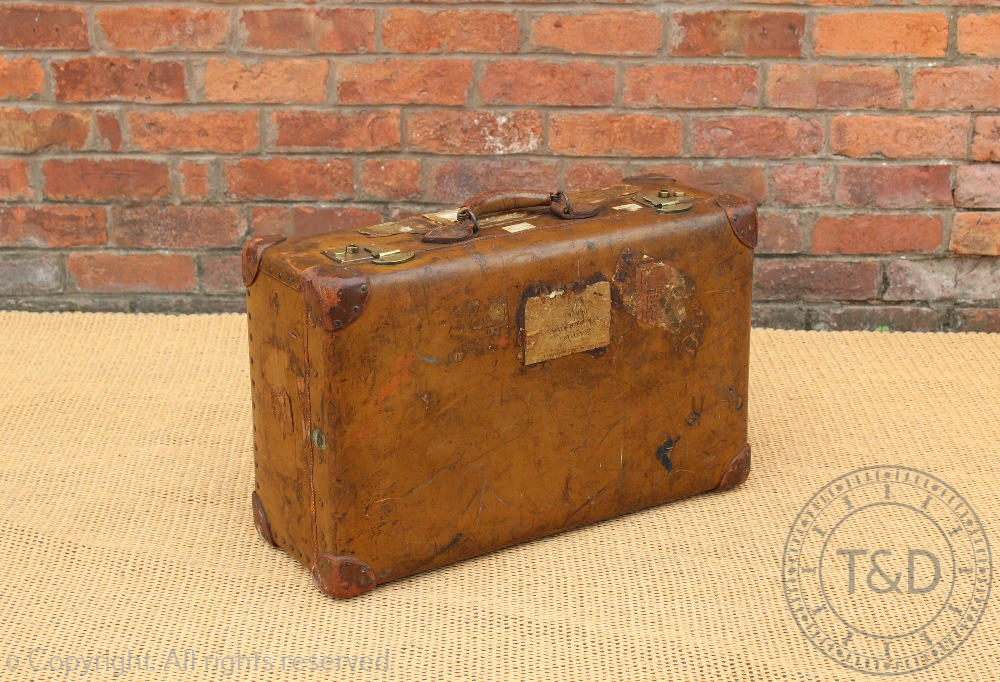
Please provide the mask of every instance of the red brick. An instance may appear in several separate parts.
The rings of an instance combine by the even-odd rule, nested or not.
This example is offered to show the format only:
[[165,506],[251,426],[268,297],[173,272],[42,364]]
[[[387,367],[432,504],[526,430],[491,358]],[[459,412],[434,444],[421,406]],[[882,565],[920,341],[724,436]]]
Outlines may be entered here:
[[192,256],[173,254],[130,254],[92,253],[71,253],[67,258],[67,269],[79,289],[85,291],[123,293],[192,291],[195,287],[195,265]]
[[0,251],[0,294],[18,296],[58,292],[62,287],[62,271],[59,254],[53,253],[7,253]]
[[321,103],[326,101],[326,81],[329,71],[329,63],[323,60],[290,59],[262,61],[258,63],[247,63],[232,59],[209,59],[205,66],[205,99],[212,102],[251,103]]
[[1000,208],[1000,164],[980,164],[974,165],[958,166],[954,196],[956,206],[968,208]]
[[847,262],[827,260],[785,259],[760,259],[754,264],[754,300],[823,300],[868,300],[876,297],[878,274],[878,265],[873,262]]
[[624,176],[621,167],[601,162],[593,162],[583,161],[570,163],[567,169],[565,186],[566,190],[585,189],[610,185],[620,182]]
[[197,162],[181,162],[178,168],[180,179],[179,194],[186,201],[199,201],[208,198],[209,193],[208,180],[208,169],[205,164]]
[[407,142],[410,147],[417,150],[448,154],[487,154],[496,155],[531,152],[539,149],[543,138],[542,119],[540,114],[534,111],[486,112],[445,110],[424,110],[410,113],[407,118]]
[[971,153],[971,160],[1000,162],[1000,116],[976,116],[974,130]]
[[955,319],[953,330],[964,332],[1000,332],[1000,309],[994,308],[956,308],[953,312]]
[[913,107],[919,109],[943,109],[948,110],[975,109],[979,110],[1000,108],[1000,65],[977,65],[961,67],[935,67],[915,70],[913,78]]
[[253,206],[250,211],[251,233],[255,235],[286,234],[290,231],[291,217],[291,207],[286,205],[270,205]]
[[560,113],[550,115],[549,128],[549,146],[554,153],[576,156],[594,156],[623,155],[641,157],[668,157],[680,154],[682,141],[682,125],[679,119],[639,114],[587,113]]
[[583,14],[544,14],[534,19],[531,30],[532,42],[537,46],[572,53],[608,54],[654,54],[660,47],[662,40],[661,18],[655,13],[609,10],[591,12]]
[[353,229],[368,226],[382,222],[382,216],[378,211],[358,207],[348,206],[321,207],[308,206],[257,206],[252,209],[253,234],[284,234],[296,236],[318,234],[340,229]]
[[361,189],[366,195],[376,198],[388,200],[395,200],[415,197],[419,194],[420,186],[421,169],[419,161],[410,159],[382,159],[380,160],[366,160],[362,166],[360,178]]
[[245,223],[237,208],[221,206],[188,206],[162,205],[158,206],[130,206],[116,207],[112,214],[114,229],[114,243],[120,247],[190,249],[236,246],[240,243],[245,233]]
[[801,44],[805,26],[805,18],[802,14],[789,12],[723,11],[680,13],[674,16],[674,29],[671,35],[670,50],[673,55],[694,56],[732,55],[737,56],[800,56],[802,52]]
[[36,59],[28,57],[17,59],[7,59],[0,55],[0,99],[28,99],[42,93],[44,88],[44,73],[42,67]]
[[319,52],[348,53],[370,52],[374,50],[375,17],[373,10],[363,9],[335,8],[331,9],[291,8],[293,9],[247,10],[243,12],[242,23],[245,34],[243,45],[251,49],[268,50],[290,50],[314,53]]
[[121,126],[115,114],[111,113],[98,113],[95,117],[97,125],[97,137],[100,150],[116,152],[120,151],[122,139]]
[[186,151],[244,152],[257,149],[259,145],[257,112],[199,111],[195,113],[180,114],[169,111],[129,111],[126,116],[133,144],[143,150],[165,152]]
[[169,178],[167,164],[149,161],[120,158],[111,160],[74,159],[70,161],[56,160],[46,161],[43,166],[45,182],[44,192],[46,197],[53,199],[80,200],[100,200],[119,199],[139,201],[166,197],[169,193]]
[[771,170],[771,183],[772,197],[775,203],[792,206],[807,206],[827,203],[831,197],[833,185],[831,168],[824,166],[798,164],[786,164]]
[[96,15],[97,21],[105,35],[107,44],[113,49],[147,52],[162,50],[213,50],[223,47],[228,37],[229,30],[228,13],[223,10],[204,10],[179,7],[129,7],[99,10]]
[[902,252],[919,253],[933,252],[942,242],[942,221],[940,216],[917,214],[858,214],[846,216],[819,216],[813,227],[812,251],[818,254],[877,254]]
[[30,112],[21,109],[9,108],[0,110],[0,149],[18,152],[34,152],[51,149],[78,150],[84,146],[90,129],[90,117],[86,112],[67,110],[38,110]]
[[349,151],[379,151],[399,149],[401,144],[401,118],[399,109],[354,112],[304,111],[287,111],[273,114],[272,120],[277,132],[276,146],[280,148],[297,148],[330,149]]
[[32,193],[28,183],[28,162],[20,159],[0,159],[0,199],[17,199],[26,198]]
[[957,46],[960,53],[968,54],[983,57],[1000,57],[1000,12],[991,14],[969,14],[959,17],[957,23]]
[[184,66],[178,61],[155,61],[117,57],[87,57],[52,63],[56,100],[76,102],[111,101],[157,102],[163,103],[184,101],[186,94]]
[[436,11],[397,8],[389,10],[382,29],[382,44],[390,51],[409,53],[452,52],[517,52],[519,40],[517,17],[509,13],[460,10]]
[[265,160],[255,159],[244,159],[225,168],[228,188],[227,196],[237,199],[250,199],[259,198],[283,200],[304,199],[341,199],[353,193],[353,164],[349,161],[340,159],[324,160],[297,158],[273,158]]
[[341,66],[339,70],[339,98],[342,103],[360,103],[389,104],[394,103],[458,105],[466,103],[472,76],[472,62],[468,60],[431,59],[382,59],[371,63],[352,63]]
[[759,236],[756,251],[763,254],[776,253],[799,253],[802,249],[802,231],[798,214],[791,212],[780,212],[768,209],[759,210],[758,228]]
[[642,106],[693,107],[730,107],[755,105],[757,97],[758,75],[756,67],[732,65],[658,65],[654,66],[639,66],[628,69],[625,76],[624,98],[625,104]]
[[883,55],[933,57],[945,55],[948,41],[948,17],[941,13],[862,12],[822,15],[815,18],[813,29],[816,54],[847,56],[878,56]]
[[822,126],[818,121],[791,117],[748,115],[694,120],[692,130],[693,153],[700,156],[783,158],[815,155],[821,150],[823,138]]
[[0,207],[0,246],[36,246],[59,247],[91,246],[106,244],[108,236],[106,215],[104,207],[51,205],[35,207],[20,206]]
[[942,165],[925,166],[894,165],[890,166],[841,166],[836,198],[837,203],[850,206],[872,206],[886,208],[915,208],[952,205],[950,166]]
[[947,315],[947,311],[921,306],[849,306],[833,309],[821,308],[816,311],[813,322],[813,329],[826,330],[909,331],[931,331],[940,330],[943,326]]
[[949,248],[952,252],[971,255],[1000,256],[1000,212],[960,212],[955,215]]
[[857,65],[844,66],[820,64],[801,65],[795,64],[774,64],[769,69],[767,91],[768,100],[773,106],[805,109],[872,108],[899,108],[902,104],[902,90],[898,72],[892,67]]
[[889,284],[882,298],[888,300],[934,301],[939,300],[977,301],[993,299],[1000,290],[1000,260],[993,258],[948,258],[921,260],[902,259],[889,262],[885,268]]
[[835,154],[857,158],[863,157],[908,158],[960,158],[965,156],[969,123],[966,116],[945,115],[930,117],[898,116],[844,115],[832,118],[830,123],[831,151]]
[[206,253],[199,256],[201,290],[207,294],[221,295],[230,294],[240,294],[244,292],[244,286],[242,278],[241,257],[239,251],[219,253]]
[[662,164],[644,165],[640,167],[640,174],[666,176],[688,185],[722,194],[732,194],[744,197],[759,203],[767,199],[767,183],[763,168],[756,164],[747,166],[730,164],[722,165],[716,164],[695,166],[687,163],[668,163]]
[[0,47],[7,49],[50,49],[85,50],[90,47],[87,35],[86,17],[82,9],[76,7],[13,4],[0,7]]
[[526,188],[555,189],[558,182],[558,169],[555,163],[543,161],[490,160],[486,159],[462,159],[441,163],[432,168],[426,200],[452,203],[456,205],[474,195],[483,191]]
[[586,61],[577,61],[565,63],[531,60],[517,61],[491,61],[486,66],[485,72],[478,84],[483,101],[488,104],[565,105],[581,106],[612,104],[615,96],[615,71],[613,67]]

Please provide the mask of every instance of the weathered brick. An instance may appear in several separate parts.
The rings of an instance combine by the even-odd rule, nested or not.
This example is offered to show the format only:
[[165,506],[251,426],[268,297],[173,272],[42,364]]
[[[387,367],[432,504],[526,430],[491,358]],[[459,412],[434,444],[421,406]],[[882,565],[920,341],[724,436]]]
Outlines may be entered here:
[[279,112],[272,115],[273,124],[277,132],[276,147],[283,148],[330,149],[348,151],[381,151],[399,149],[401,144],[401,117],[399,109],[352,112],[303,111],[291,111]]
[[955,215],[953,223],[949,248],[952,252],[969,255],[994,256],[1000,256],[1000,212],[960,212]]
[[767,197],[767,182],[763,168],[758,164],[747,165],[727,163],[720,164],[716,163],[696,165],[688,163],[658,163],[641,165],[637,174],[666,176],[688,185],[722,194],[732,194],[744,197],[758,203],[765,201]]
[[953,313],[954,321],[952,329],[963,332],[1000,332],[1000,308],[956,308]]
[[210,59],[206,62],[204,91],[206,100],[212,102],[253,103],[321,103],[326,101],[326,81],[329,71],[329,63],[324,60],[290,59],[272,60],[255,63],[248,63],[233,59]]
[[911,260],[907,259],[894,260],[887,264],[886,269],[889,285],[883,296],[884,300],[930,301],[941,300],[954,300],[969,302],[996,298],[996,292],[1000,290],[1000,260],[985,258],[950,258],[946,259]]
[[913,78],[913,107],[919,109],[940,109],[951,110],[974,109],[979,110],[1000,108],[1000,65],[982,65],[951,67],[933,67],[915,70]]
[[712,56],[717,55],[787,57],[801,56],[801,46],[805,25],[805,16],[798,13],[784,12],[730,11],[703,12],[679,13],[674,16],[674,28],[671,33],[670,52],[675,55],[692,56]]
[[0,246],[31,246],[64,247],[101,245],[106,243],[108,237],[106,213],[104,207],[44,205],[40,206],[18,206],[0,207]]
[[914,208],[952,205],[950,165],[918,165],[840,166],[840,177],[836,195],[837,203],[850,206],[870,206],[886,208]]
[[868,261],[856,262],[798,259],[760,259],[755,262],[753,298],[759,301],[771,300],[842,301],[875,299],[877,290],[878,268],[876,263]]
[[255,159],[244,159],[226,166],[227,196],[236,199],[270,199],[283,200],[306,199],[341,199],[353,193],[353,165],[350,161],[341,159],[322,160],[302,158],[272,158],[267,160]]
[[365,161],[361,168],[360,183],[362,191],[367,195],[375,198],[389,200],[396,200],[416,197],[419,193],[420,187],[421,167],[419,161],[411,159],[374,159]]
[[193,291],[195,287],[195,264],[192,256],[176,254],[123,254],[101,253],[71,253],[67,258],[67,269],[77,288],[83,291],[125,293]]
[[472,62],[468,60],[436,59],[383,59],[369,63],[352,63],[341,66],[338,71],[339,95],[341,103],[406,104],[427,104],[458,105],[466,103],[472,76]]
[[534,45],[570,53],[609,54],[654,54],[660,47],[662,40],[662,27],[659,15],[647,12],[603,10],[580,14],[543,14],[532,21],[531,38]]
[[954,196],[956,206],[967,208],[1000,208],[1000,165],[994,164],[979,164],[959,166],[957,170],[955,191]]
[[122,137],[121,125],[116,115],[112,113],[96,113],[95,118],[97,126],[97,137],[98,149],[104,151],[119,152],[121,147]]
[[382,222],[382,215],[375,210],[352,206],[337,206],[329,207],[306,205],[302,206],[259,206],[252,209],[253,234],[285,234],[295,236],[318,234],[333,230],[361,228]]
[[430,201],[453,203],[457,204],[476,194],[484,191],[532,187],[555,188],[558,180],[558,169],[555,163],[542,161],[491,160],[486,159],[460,159],[437,164],[432,167],[429,174],[430,180],[426,199]]
[[47,160],[43,166],[45,196],[52,199],[77,200],[113,200],[140,201],[166,197],[169,193],[169,179],[167,164],[149,161],[121,158],[108,160],[76,159],[67,161],[61,160]]
[[948,18],[944,13],[862,12],[839,13],[815,17],[813,28],[815,54],[845,56],[878,56],[882,55],[932,57],[945,56],[948,40]]
[[758,229],[759,236],[756,251],[763,254],[776,253],[799,253],[802,249],[802,231],[799,214],[795,212],[766,209],[759,210]]
[[789,329],[800,330],[806,328],[805,313],[805,308],[801,306],[782,304],[759,303],[754,301],[751,312],[751,323],[753,327],[780,329]]
[[240,294],[244,292],[244,286],[242,278],[241,253],[237,251],[230,252],[201,254],[198,259],[199,265],[201,290],[205,293],[215,295]]
[[518,51],[519,29],[516,16],[510,13],[460,10],[432,11],[404,8],[396,8],[388,11],[382,30],[382,40],[385,47],[392,51],[407,53],[453,52],[492,52],[507,53]]
[[90,46],[87,34],[86,17],[82,9],[77,7],[16,4],[6,4],[0,8],[0,47],[7,49],[51,49],[86,50]]
[[902,102],[902,89],[898,71],[891,67],[859,65],[797,64],[774,64],[769,69],[767,89],[767,97],[773,106],[806,109],[900,108]]
[[62,271],[58,255],[53,253],[32,253],[0,252],[0,294],[19,296],[51,293],[58,292],[62,287]]
[[118,57],[85,57],[52,63],[56,100],[72,102],[122,101],[161,103],[180,102],[185,99],[187,91],[183,64],[176,61],[156,61]]
[[596,162],[583,161],[570,163],[567,168],[565,186],[567,190],[586,189],[610,185],[620,182],[623,176],[623,170],[618,166],[603,162]]
[[487,154],[496,155],[532,152],[539,149],[543,136],[542,117],[537,111],[487,112],[444,110],[424,110],[412,112],[407,118],[407,143],[412,149],[448,154]]
[[959,17],[957,21],[957,46],[958,52],[983,57],[1000,57],[1000,12],[990,14],[967,14]]
[[905,158],[960,158],[965,156],[966,151],[969,122],[966,116],[944,115],[930,117],[898,116],[843,115],[834,117],[830,121],[831,151],[836,154],[857,158],[866,157]]
[[724,107],[751,106],[756,103],[758,74],[756,67],[736,65],[656,65],[630,67],[625,74],[624,100],[627,105],[682,107]]
[[971,152],[971,160],[984,161],[1000,162],[1000,116],[979,116],[975,117],[974,131]]
[[615,71],[613,67],[587,61],[577,61],[566,63],[532,60],[517,61],[492,61],[486,65],[485,73],[479,82],[480,93],[484,102],[490,104],[555,105],[568,105],[579,106],[612,104],[615,96]]
[[143,150],[167,152],[178,151],[210,151],[226,153],[251,151],[259,148],[258,116],[256,112],[202,111],[191,113],[175,113],[171,111],[129,111],[126,116],[133,144]]
[[151,206],[125,206],[113,208],[112,216],[114,231],[114,243],[119,247],[190,249],[238,246],[247,230],[244,221],[237,208],[222,206],[197,206],[155,205]]
[[44,88],[44,72],[38,61],[32,57],[14,58],[6,58],[0,55],[0,99],[28,99],[41,94]]
[[549,147],[554,153],[576,156],[626,155],[640,157],[658,157],[675,156],[680,153],[682,141],[682,125],[680,119],[639,114],[575,113],[551,114],[549,122]]
[[914,331],[927,331],[938,330],[943,327],[947,315],[946,311],[923,306],[895,306],[876,305],[872,306],[848,306],[832,308],[821,307],[813,312],[813,328],[821,330]]
[[178,7],[135,6],[99,10],[96,15],[97,21],[106,38],[107,45],[116,50],[148,52],[162,50],[213,50],[222,48],[227,40],[229,31],[228,13],[223,10],[207,10]]
[[242,24],[245,35],[243,45],[249,49],[315,52],[351,53],[370,52],[374,50],[375,19],[373,10],[346,8],[292,8],[288,9],[248,10],[242,13]]
[[791,206],[806,206],[828,203],[833,189],[832,172],[830,167],[826,166],[795,164],[785,164],[771,170],[770,182],[772,198],[776,203]]
[[28,162],[20,159],[0,159],[0,199],[16,199],[27,198],[31,193],[28,177]]
[[818,217],[813,227],[812,252],[819,254],[877,254],[907,252],[914,253],[930,253],[940,246],[942,238],[942,220],[940,216],[919,214],[856,214],[843,216],[826,215]]
[[191,161],[179,163],[178,169],[180,184],[178,188],[181,198],[186,201],[203,201],[209,197],[208,168],[204,163]]
[[782,158],[788,157],[810,156],[818,153],[822,149],[823,129],[818,121],[792,117],[750,115],[714,118],[697,119],[692,122],[692,143],[694,154],[701,156]]
[[85,112],[69,110],[37,110],[31,112],[14,108],[0,109],[0,150],[19,152],[34,152],[51,149],[70,150],[79,150],[84,146],[89,132],[90,124],[90,116]]

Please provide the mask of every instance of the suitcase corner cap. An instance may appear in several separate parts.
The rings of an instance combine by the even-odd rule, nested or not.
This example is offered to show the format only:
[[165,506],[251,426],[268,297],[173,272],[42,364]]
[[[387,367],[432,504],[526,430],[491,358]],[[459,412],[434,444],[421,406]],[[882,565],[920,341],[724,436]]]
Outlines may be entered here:
[[339,599],[347,599],[368,592],[378,584],[372,567],[361,559],[350,556],[339,556],[324,552],[319,554],[311,570],[313,581],[318,589],[329,596]]
[[725,212],[729,223],[735,235],[739,241],[749,248],[755,248],[758,238],[758,216],[756,206],[750,201],[741,197],[727,194],[718,196],[715,201]]
[[249,287],[255,280],[259,270],[264,251],[270,247],[285,240],[286,236],[274,234],[254,237],[245,242],[242,252],[242,277],[245,287]]
[[328,332],[338,331],[344,328],[360,316],[370,295],[370,287],[367,275],[356,269],[342,266],[316,265],[301,272],[302,293],[307,310],[313,322]]

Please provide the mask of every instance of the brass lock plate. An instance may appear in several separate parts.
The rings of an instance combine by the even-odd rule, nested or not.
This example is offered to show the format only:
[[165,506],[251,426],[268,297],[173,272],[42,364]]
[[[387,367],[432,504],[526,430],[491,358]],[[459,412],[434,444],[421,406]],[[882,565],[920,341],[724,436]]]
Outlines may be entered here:
[[683,191],[670,189],[660,189],[655,195],[651,194],[643,194],[641,197],[654,207],[660,213],[675,213],[687,211],[692,208],[695,199]]
[[358,245],[354,244],[349,244],[342,249],[330,251],[325,249],[321,253],[337,263],[349,263],[363,261],[368,261],[372,264],[383,265],[393,265],[407,262],[415,257],[415,252],[405,252],[399,249],[379,246],[375,244]]

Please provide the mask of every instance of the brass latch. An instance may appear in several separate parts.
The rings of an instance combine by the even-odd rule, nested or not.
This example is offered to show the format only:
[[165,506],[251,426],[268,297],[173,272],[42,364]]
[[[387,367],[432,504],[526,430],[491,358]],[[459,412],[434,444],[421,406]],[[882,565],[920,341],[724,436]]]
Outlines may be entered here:
[[692,208],[694,201],[693,197],[682,191],[670,189],[660,189],[656,195],[643,194],[641,197],[651,204],[660,213],[674,213],[686,211]]
[[324,255],[339,263],[347,263],[370,260],[372,264],[392,265],[404,263],[414,258],[416,253],[410,252],[404,252],[398,249],[383,247],[373,244],[362,245],[350,244],[339,250],[332,251],[322,250]]

